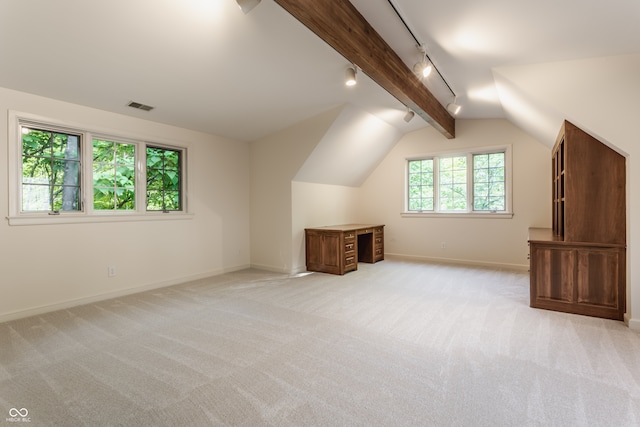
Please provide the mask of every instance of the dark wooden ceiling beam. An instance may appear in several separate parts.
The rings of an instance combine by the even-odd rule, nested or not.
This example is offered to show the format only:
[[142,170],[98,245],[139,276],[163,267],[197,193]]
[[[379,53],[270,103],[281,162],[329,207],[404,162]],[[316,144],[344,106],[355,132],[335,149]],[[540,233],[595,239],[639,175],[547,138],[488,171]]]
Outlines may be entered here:
[[347,59],[358,67],[374,81],[448,138],[455,138],[455,120],[420,80],[348,0],[273,0]]

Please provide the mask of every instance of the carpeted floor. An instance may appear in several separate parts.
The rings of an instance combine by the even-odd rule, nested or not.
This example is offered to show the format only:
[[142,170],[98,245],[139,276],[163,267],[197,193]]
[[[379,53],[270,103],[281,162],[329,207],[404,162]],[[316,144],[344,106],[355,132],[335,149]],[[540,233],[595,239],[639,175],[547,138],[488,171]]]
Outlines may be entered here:
[[340,277],[317,273],[295,277],[250,270],[0,324],[0,424],[20,425],[25,409],[29,425],[82,426],[202,426],[215,425],[250,426],[610,426],[640,426],[640,336],[619,322],[528,308],[528,274],[519,272],[386,260],[375,265],[359,264],[359,270]]

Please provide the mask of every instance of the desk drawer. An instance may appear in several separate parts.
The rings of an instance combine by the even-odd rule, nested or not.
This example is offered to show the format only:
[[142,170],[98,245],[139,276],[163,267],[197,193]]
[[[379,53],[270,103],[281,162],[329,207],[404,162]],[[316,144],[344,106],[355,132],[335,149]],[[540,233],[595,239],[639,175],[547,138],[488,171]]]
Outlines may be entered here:
[[345,231],[343,235],[344,241],[344,272],[352,271],[357,269],[357,245],[356,240],[357,232],[352,230],[353,231]]
[[383,227],[376,227],[374,230],[374,261],[376,262],[384,259],[384,231]]

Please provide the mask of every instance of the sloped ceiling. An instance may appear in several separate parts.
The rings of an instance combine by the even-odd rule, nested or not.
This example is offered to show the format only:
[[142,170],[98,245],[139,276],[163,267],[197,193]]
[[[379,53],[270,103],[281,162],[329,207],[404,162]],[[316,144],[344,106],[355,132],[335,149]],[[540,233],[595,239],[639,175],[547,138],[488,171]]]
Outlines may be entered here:
[[294,181],[308,182],[356,187],[360,186],[378,164],[386,155],[400,138],[402,134],[399,130],[384,121],[365,111],[352,105],[346,105],[323,137],[295,176]]
[[[1,0],[0,9],[0,86],[101,109],[210,133],[241,141],[254,141],[340,105],[350,104],[375,116],[404,133],[427,126],[418,116],[408,124],[402,121],[404,106],[361,74],[357,88],[344,88],[343,79],[348,62],[271,0],[265,0],[245,16],[233,0],[111,0],[107,2],[74,0]],[[539,64],[554,63],[574,73],[573,61],[640,54],[640,2],[629,0],[540,0],[536,1],[488,0],[425,1],[403,0],[351,0],[354,5],[410,67],[418,58],[416,43],[394,13],[391,4],[396,6],[463,105],[462,119],[506,117],[547,144],[550,123],[572,115],[554,95],[546,98],[549,83],[531,71]],[[598,102],[596,89],[611,84],[607,81],[577,78],[574,83],[580,87],[581,102]],[[424,82],[445,105],[453,95],[435,72]],[[125,107],[132,100],[157,107],[149,113]],[[624,67],[624,62],[613,60],[609,67]],[[516,97],[522,107],[507,103]],[[609,73],[624,73],[620,68]]]
[[566,118],[625,155],[624,145],[632,142],[615,143],[628,134],[627,128],[634,127],[640,114],[640,106],[636,105],[640,94],[640,54],[603,57],[520,66],[499,67],[493,70],[505,114],[514,123],[549,147],[553,145],[562,121]]

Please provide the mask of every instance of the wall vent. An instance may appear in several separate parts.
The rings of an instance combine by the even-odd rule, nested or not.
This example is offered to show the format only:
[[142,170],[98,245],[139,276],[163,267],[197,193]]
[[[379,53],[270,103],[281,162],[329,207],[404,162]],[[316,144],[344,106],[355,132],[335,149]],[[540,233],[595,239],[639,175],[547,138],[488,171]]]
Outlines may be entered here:
[[155,107],[132,101],[128,103],[127,106],[141,110],[146,111],[150,111],[154,109]]

